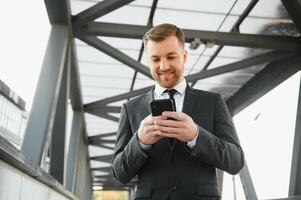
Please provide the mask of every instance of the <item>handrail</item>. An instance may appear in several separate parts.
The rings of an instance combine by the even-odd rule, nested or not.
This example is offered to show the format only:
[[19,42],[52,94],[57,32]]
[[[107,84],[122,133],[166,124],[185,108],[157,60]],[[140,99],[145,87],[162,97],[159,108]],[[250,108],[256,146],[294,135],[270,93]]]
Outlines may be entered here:
[[44,184],[48,186],[54,190],[70,199],[76,200],[80,199],[77,197],[69,191],[55,179],[49,174],[47,173],[41,168],[29,160],[24,156],[20,150],[19,150],[9,142],[3,137],[0,134],[0,159],[6,162],[20,170],[26,174],[30,176]]

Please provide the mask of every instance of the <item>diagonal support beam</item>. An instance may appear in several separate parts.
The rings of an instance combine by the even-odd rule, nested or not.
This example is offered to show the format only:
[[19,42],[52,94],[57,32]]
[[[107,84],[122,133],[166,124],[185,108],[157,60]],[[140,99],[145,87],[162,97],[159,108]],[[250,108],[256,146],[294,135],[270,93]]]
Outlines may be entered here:
[[[301,48],[301,39],[287,36],[279,36],[263,35],[247,34],[223,32],[205,31],[187,29],[183,29],[185,36],[186,42],[191,42],[194,38],[198,38],[204,41],[208,41],[213,42],[217,45],[244,46],[244,47],[259,48],[285,50],[296,50]],[[134,25],[122,24],[108,23],[96,22],[92,22],[77,32],[77,35],[86,36],[105,36],[126,38],[141,39],[144,35],[151,27],[149,26]]]
[[298,104],[297,111],[297,115],[296,119],[294,140],[293,149],[291,169],[290,179],[289,190],[289,196],[300,195],[301,195],[301,80],[300,78],[299,93]]
[[[119,106],[103,106],[102,108],[101,106],[101,112],[99,113],[120,113],[121,107]],[[86,112],[88,112],[91,110],[87,109]],[[94,114],[98,114],[96,113],[94,112]]]
[[295,54],[295,55],[278,61],[270,62],[266,67],[250,80],[233,96],[228,99],[227,104],[230,112],[233,116],[238,113],[251,104],[259,98],[268,92],[295,73],[301,69],[301,54]]
[[70,74],[71,72],[70,81],[70,98],[72,109],[75,111],[81,111],[83,110],[82,95],[81,89],[80,85],[81,85],[79,74],[79,69],[77,55],[75,44],[74,40],[72,40],[71,45],[71,65]]
[[[186,79],[189,82],[206,78],[237,70],[241,69],[266,62],[276,60],[287,57],[292,54],[290,52],[286,52],[272,51],[274,52],[270,52],[259,55],[240,61],[229,64],[212,69],[200,72],[187,76]],[[112,97],[94,102],[84,105],[84,108],[85,112],[91,113],[97,114],[95,115],[102,113],[101,111],[106,105],[106,104],[125,99],[140,95],[150,90],[153,86],[149,86],[151,87],[146,87],[141,89],[130,92],[125,93]]]
[[101,138],[113,136],[117,135],[117,132],[109,132],[111,133],[98,134],[98,135],[91,136],[88,138]]
[[199,72],[191,75],[188,75],[186,78],[187,81],[190,82],[218,75],[234,71],[242,69],[262,63],[273,61],[288,57],[289,55],[293,55],[292,54],[291,52],[271,51],[273,52],[269,52],[259,55],[244,59],[244,60],[232,63],[208,70]]
[[127,65],[135,70],[152,79],[152,77],[149,68],[145,66],[139,62],[128,56],[117,49],[108,44],[94,36],[87,36],[85,37],[78,37],[79,39],[95,48],[112,57],[124,64]]
[[96,108],[101,107],[109,103],[115,102],[118,101],[125,99],[131,98],[145,93],[150,90],[153,86],[149,86],[147,87],[135,90],[131,92],[127,92],[122,94],[111,97],[101,100],[87,104],[84,105],[84,110],[88,110],[87,112],[91,110],[95,110]]
[[52,27],[45,55],[39,80],[35,94],[33,105],[29,117],[22,146],[22,151],[26,157],[32,160],[36,164],[40,166],[45,146],[49,140],[51,131],[52,131],[60,86],[62,80],[64,65],[67,55],[68,44],[70,40],[67,26],[56,25],[52,25]]
[[113,155],[111,153],[110,155],[98,156],[90,157],[91,160],[95,160],[104,162],[108,162],[111,163]]
[[100,2],[94,6],[91,7],[86,10],[85,10],[78,14],[74,17],[73,23],[75,27],[79,27],[92,21],[111,12],[123,6],[128,4],[135,0],[105,0],[101,2]]
[[119,118],[108,114],[107,113],[103,113],[89,112],[89,113],[97,116],[103,118],[110,120],[114,122],[118,122],[117,123],[119,122]]
[[293,21],[299,32],[301,32],[301,6],[298,0],[281,0],[282,2],[282,3],[288,12],[288,13]]

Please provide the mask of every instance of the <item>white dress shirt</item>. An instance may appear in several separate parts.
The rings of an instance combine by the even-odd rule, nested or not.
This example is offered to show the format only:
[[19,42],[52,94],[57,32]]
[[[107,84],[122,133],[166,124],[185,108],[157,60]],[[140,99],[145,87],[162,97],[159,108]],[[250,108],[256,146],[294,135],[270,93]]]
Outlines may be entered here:
[[[155,86],[154,95],[154,99],[168,99],[169,97],[168,93],[164,92],[167,89],[174,89],[178,91],[174,94],[174,97],[176,105],[176,111],[178,112],[182,112],[185,97],[185,93],[187,85],[185,78],[183,80],[172,88],[165,88],[160,85],[156,82]],[[195,137],[192,141],[187,142],[187,145],[191,148],[193,148],[195,146],[197,137],[198,135],[198,131]]]

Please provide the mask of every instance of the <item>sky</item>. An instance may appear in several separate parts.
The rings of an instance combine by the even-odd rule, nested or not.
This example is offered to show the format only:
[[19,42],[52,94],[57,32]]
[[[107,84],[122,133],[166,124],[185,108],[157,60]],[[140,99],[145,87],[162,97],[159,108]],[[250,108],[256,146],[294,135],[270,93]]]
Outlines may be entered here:
[[[237,128],[242,147],[243,147],[250,171],[259,199],[286,197],[288,192],[288,188],[293,139],[295,126],[296,110],[300,80],[300,72],[264,96],[259,100],[234,117],[235,124]],[[6,83],[16,94],[25,100],[27,111],[30,111],[31,106],[49,36],[50,30],[50,26],[44,4],[44,1],[30,0],[32,1],[18,1],[17,6],[15,1],[6,1],[4,6],[0,6],[0,20],[1,24],[0,47],[1,57],[0,62],[0,79]],[[225,184],[224,199],[233,199],[233,194],[232,176],[226,174],[225,179],[227,184]],[[239,177],[236,176],[238,196],[242,194],[242,188],[239,182]],[[19,16],[15,16],[17,12]]]
[[0,39],[0,50],[1,54],[0,65],[0,79],[5,83],[19,96],[26,101],[26,110],[30,110],[41,67],[50,31],[50,26],[44,2],[45,1],[32,0],[30,1],[5,1],[5,4],[0,6],[0,22],[1,26]]

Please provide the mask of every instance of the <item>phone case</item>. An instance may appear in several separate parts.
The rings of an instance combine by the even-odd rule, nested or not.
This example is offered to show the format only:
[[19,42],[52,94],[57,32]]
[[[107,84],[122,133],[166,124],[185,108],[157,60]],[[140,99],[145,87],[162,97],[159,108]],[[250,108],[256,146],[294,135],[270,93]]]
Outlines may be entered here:
[[173,101],[170,99],[155,99],[157,100],[152,100],[150,103],[151,110],[152,112],[152,116],[159,116],[163,113],[161,112],[168,111],[175,111],[175,106],[174,108]]

